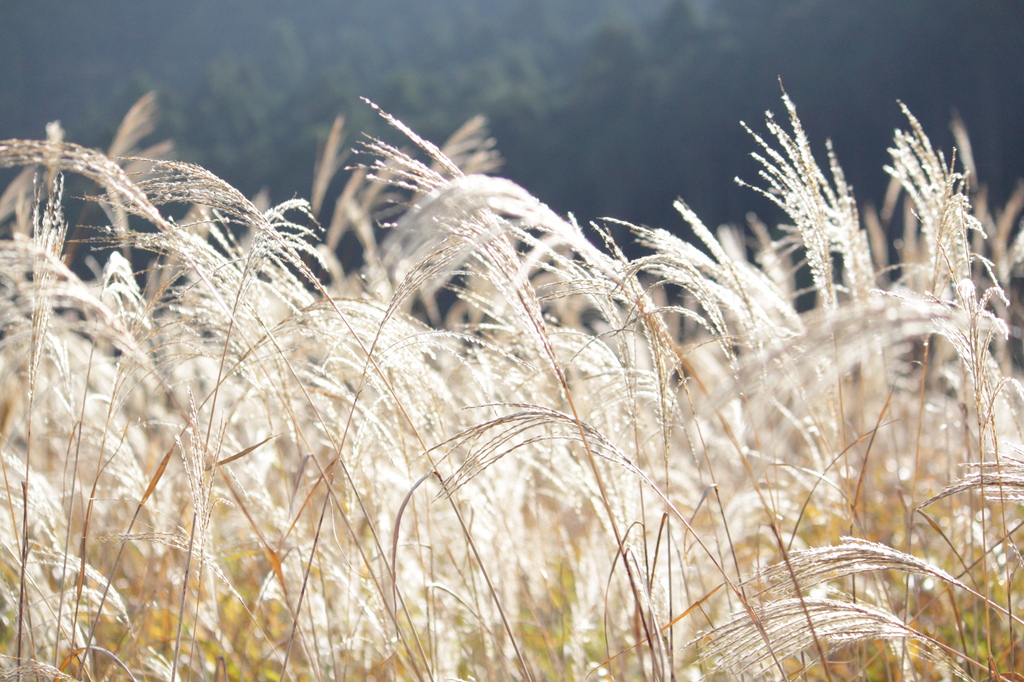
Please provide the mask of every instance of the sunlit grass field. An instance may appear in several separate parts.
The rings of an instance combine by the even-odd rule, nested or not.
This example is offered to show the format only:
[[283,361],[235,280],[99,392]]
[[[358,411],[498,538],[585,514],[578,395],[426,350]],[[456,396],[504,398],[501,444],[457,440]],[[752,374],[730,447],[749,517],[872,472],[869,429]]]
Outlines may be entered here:
[[[891,146],[890,191],[876,209],[855,199],[830,148],[809,139],[785,95],[784,117],[750,127],[762,177],[748,179],[752,209],[782,208],[784,223],[710,228],[680,200],[678,226],[579,225],[493,173],[500,160],[481,120],[472,120],[439,149],[382,113],[409,140],[406,148],[367,139],[352,156],[339,118],[318,159],[310,198],[269,207],[195,165],[165,160],[169,146],[142,147],[156,114],[153,98],[140,100],[105,153],[66,143],[54,124],[47,140],[0,142],[0,167],[24,167],[0,201],[0,679],[439,680],[1023,679],[1021,536],[1024,485],[1019,299],[1024,189],[991,209],[961,126],[957,152],[936,150],[909,111]],[[86,225],[66,214],[65,178],[88,180]]]

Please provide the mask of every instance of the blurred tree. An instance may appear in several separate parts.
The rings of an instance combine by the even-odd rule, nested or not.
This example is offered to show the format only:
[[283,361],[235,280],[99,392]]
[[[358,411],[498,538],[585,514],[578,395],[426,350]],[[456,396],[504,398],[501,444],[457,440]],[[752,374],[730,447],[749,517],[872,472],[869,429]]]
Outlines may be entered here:
[[207,165],[249,193],[268,185],[277,199],[307,192],[316,144],[339,111],[346,113],[348,131],[389,132],[357,96],[366,95],[431,139],[442,139],[474,113],[487,113],[507,163],[503,171],[561,211],[573,210],[583,220],[603,215],[677,228],[682,224],[670,206],[676,195],[684,198],[709,222],[742,221],[746,210],[771,208],[731,182],[735,174],[756,181],[757,165],[748,158],[753,144],[738,122],[743,119],[759,130],[765,109],[778,109],[780,76],[819,151],[830,136],[860,199],[880,197],[887,179],[881,171],[893,127],[905,125],[895,100],[906,101],[939,146],[953,145],[946,128],[955,107],[972,133],[979,174],[1000,202],[1024,170],[1024,17],[1019,0],[860,0],[494,0],[484,6],[476,0],[305,0],[237,0],[169,5],[113,0],[102,3],[69,3],[58,0],[6,0],[0,4],[0,57],[7,68],[0,82],[0,136],[41,136],[44,122],[60,117],[74,140],[103,146],[127,107],[146,87],[160,87],[166,129],[187,159]]

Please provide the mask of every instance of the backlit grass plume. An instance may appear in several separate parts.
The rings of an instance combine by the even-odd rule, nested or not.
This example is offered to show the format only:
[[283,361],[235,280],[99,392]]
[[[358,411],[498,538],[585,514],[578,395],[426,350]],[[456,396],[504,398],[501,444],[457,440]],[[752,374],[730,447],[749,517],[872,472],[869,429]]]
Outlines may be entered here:
[[[133,108],[108,154],[73,145],[52,125],[47,141],[0,141],[0,166],[26,168],[0,200],[0,648],[3,679],[620,679],[1010,679],[1024,664],[1021,613],[1022,390],[1017,362],[1021,193],[993,218],[974,179],[934,148],[910,112],[891,149],[893,186],[882,212],[860,211],[831,146],[821,167],[790,99],[783,97],[788,123],[768,118],[767,133],[753,135],[763,178],[752,185],[786,214],[784,225],[710,228],[680,199],[676,207],[697,238],[689,244],[662,227],[627,226],[637,243],[617,244],[606,224],[581,226],[492,172],[499,161],[481,120],[473,120],[439,148],[385,115],[412,143],[406,150],[372,139],[347,156],[339,117],[317,163],[311,203],[296,199],[269,208],[198,166],[166,159],[170,147],[136,148],[152,128],[152,98]],[[100,209],[81,225],[67,220],[68,195],[81,192]],[[345,162],[357,164],[332,205],[327,190]]]

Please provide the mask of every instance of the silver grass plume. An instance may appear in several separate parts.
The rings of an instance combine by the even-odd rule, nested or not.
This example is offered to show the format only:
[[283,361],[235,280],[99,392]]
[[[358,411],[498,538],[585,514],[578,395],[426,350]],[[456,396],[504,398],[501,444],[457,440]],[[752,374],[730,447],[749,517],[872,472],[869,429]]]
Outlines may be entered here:
[[745,126],[765,152],[753,155],[762,165],[761,177],[769,184],[767,189],[752,187],[787,212],[803,242],[816,289],[823,298],[823,306],[830,309],[837,305],[835,276],[831,254],[836,251],[842,257],[845,288],[854,300],[863,300],[873,285],[874,273],[866,233],[860,229],[856,204],[830,144],[828,148],[829,165],[833,180],[831,184],[814,159],[809,140],[796,114],[796,107],[784,92],[783,99],[793,130],[792,136],[768,113],[766,125],[781,149],[777,150],[763,138]]
[[767,598],[783,597],[801,594],[822,583],[847,576],[877,571],[892,570],[930,576],[955,587],[967,589],[965,585],[941,569],[923,560],[879,543],[851,537],[842,537],[839,546],[821,547],[789,552],[784,562],[774,564],[760,571],[745,583],[757,590],[759,596]]
[[934,641],[910,627],[897,617],[879,608],[859,603],[832,599],[804,597],[774,600],[739,614],[701,639],[701,661],[736,674],[750,674],[756,677],[772,676],[773,669],[782,672],[781,680],[790,678],[782,662],[806,651],[813,659],[819,652],[826,657],[840,649],[864,640],[882,640],[893,642],[910,639],[922,647],[922,657],[941,663],[947,671],[957,674],[954,664]]

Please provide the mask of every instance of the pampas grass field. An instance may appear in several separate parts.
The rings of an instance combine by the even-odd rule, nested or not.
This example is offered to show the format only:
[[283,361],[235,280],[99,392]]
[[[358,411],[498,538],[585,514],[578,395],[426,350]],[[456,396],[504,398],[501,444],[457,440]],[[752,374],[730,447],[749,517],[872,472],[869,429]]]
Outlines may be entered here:
[[[157,680],[439,680],[1024,679],[1024,560],[1018,550],[1024,518],[1024,391],[1020,382],[1021,189],[999,209],[990,208],[961,126],[957,151],[937,151],[910,112],[891,145],[890,192],[879,209],[858,204],[831,149],[817,156],[787,96],[784,117],[749,127],[762,177],[749,179],[752,208],[781,207],[785,224],[708,227],[681,200],[676,207],[695,238],[613,221],[585,226],[550,210],[515,183],[490,175],[499,160],[481,120],[472,120],[439,149],[382,112],[409,140],[403,149],[367,138],[350,157],[339,118],[317,162],[311,199],[264,206],[198,166],[162,159],[168,147],[139,148],[156,116],[151,97],[132,109],[106,154],[65,142],[54,124],[47,140],[0,142],[0,167],[24,168],[0,200],[0,679]],[[82,222],[66,216],[71,178],[86,188]],[[333,209],[324,211],[329,184],[348,175]]]

